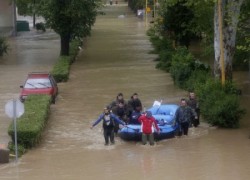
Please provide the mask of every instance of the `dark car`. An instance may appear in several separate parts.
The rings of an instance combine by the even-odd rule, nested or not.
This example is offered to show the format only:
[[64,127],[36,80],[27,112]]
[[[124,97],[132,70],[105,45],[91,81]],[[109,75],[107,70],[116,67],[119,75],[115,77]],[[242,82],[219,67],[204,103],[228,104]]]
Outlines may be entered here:
[[20,88],[22,88],[20,95],[20,98],[21,102],[24,102],[28,95],[33,94],[46,94],[51,96],[52,103],[54,104],[58,93],[58,89],[56,81],[50,73],[42,72],[31,72],[33,73],[29,73],[24,85],[20,86]]

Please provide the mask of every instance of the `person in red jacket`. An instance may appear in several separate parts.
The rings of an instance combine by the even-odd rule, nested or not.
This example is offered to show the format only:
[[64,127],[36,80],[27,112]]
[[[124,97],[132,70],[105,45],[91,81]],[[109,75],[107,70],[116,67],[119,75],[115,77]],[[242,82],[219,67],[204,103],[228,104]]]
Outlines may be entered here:
[[154,129],[156,129],[159,134],[160,132],[160,130],[157,124],[155,119],[150,111],[146,111],[145,114],[141,115],[138,120],[141,124],[142,132],[142,144],[145,145],[147,144],[147,141],[149,141],[150,145],[154,145]]

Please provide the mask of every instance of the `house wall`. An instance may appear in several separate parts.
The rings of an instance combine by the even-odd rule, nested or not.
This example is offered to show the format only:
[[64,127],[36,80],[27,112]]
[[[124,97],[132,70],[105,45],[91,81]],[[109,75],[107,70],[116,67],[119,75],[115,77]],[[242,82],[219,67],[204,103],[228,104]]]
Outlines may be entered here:
[[14,24],[14,15],[13,11],[12,0],[0,0],[0,30],[3,31],[13,30]]

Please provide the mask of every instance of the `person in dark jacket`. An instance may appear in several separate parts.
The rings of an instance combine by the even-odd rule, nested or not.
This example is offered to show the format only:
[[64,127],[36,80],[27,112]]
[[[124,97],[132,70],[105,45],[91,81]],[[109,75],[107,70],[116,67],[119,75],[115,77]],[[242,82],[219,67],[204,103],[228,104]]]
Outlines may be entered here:
[[191,123],[192,117],[196,117],[194,118],[197,119],[197,115],[193,109],[187,105],[186,99],[182,98],[184,99],[181,99],[180,107],[176,110],[175,117],[176,117],[176,121],[179,125],[180,127],[179,136],[183,135],[181,134],[188,135],[189,124]]
[[156,129],[159,134],[160,132],[160,130],[157,124],[155,119],[150,111],[146,111],[145,114],[141,115],[138,120],[141,124],[142,132],[142,144],[145,145],[147,144],[147,141],[149,141],[150,145],[154,145],[154,129]]
[[142,104],[140,99],[139,98],[137,93],[134,93],[131,97],[131,98],[128,103],[129,108],[132,110],[137,110],[135,109],[139,110],[138,109],[142,110]]
[[118,93],[118,95],[117,95],[115,100],[110,103],[109,106],[111,109],[112,111],[113,109],[113,108],[117,107],[121,101],[123,103],[125,108],[127,108],[127,103],[124,99],[123,93]]
[[141,101],[138,97],[138,94],[136,93],[134,93],[131,97],[129,101],[128,102],[128,107],[129,117],[131,118],[133,112],[139,112],[137,111],[141,112],[142,110],[142,105]]
[[200,118],[200,112],[199,105],[194,92],[190,92],[189,95],[189,100],[187,101],[187,105],[191,107],[196,113],[197,114],[197,118],[196,120],[194,116],[193,115],[192,120],[191,124],[195,127],[197,127],[200,123],[199,116]]
[[119,104],[115,107],[112,109],[112,112],[123,121],[127,124],[129,120],[128,115],[128,111],[124,103],[123,102],[119,102]]
[[[108,105],[109,107],[115,115],[119,117],[119,118],[125,122],[128,122],[129,121],[128,117],[129,117],[128,111],[128,107],[126,101],[124,99],[123,93],[118,93],[118,95],[117,95],[115,100],[113,101]],[[116,122],[115,121],[115,126],[114,131],[116,136],[117,135],[119,128],[119,124]]]
[[142,113],[140,109],[140,108],[137,109],[132,111],[132,112],[129,119],[130,119],[129,124],[140,124],[139,120],[138,120]]
[[110,139],[110,143],[113,144],[115,143],[114,138],[114,132],[115,122],[119,123],[120,124],[124,125],[126,124],[122,121],[116,116],[112,113],[111,113],[109,108],[107,107],[103,109],[105,110],[104,111],[94,123],[92,124],[91,129],[95,126],[102,121],[103,123],[103,133],[105,141],[105,145],[109,145],[109,141]]

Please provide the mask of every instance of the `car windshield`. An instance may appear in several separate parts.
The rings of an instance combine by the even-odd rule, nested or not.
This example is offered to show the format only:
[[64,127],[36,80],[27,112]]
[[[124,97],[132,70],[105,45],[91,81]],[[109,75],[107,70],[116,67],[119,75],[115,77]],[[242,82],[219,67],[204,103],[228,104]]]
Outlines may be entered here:
[[51,83],[49,79],[37,78],[39,79],[28,79],[25,84],[24,87],[25,88],[31,89],[42,88],[50,88],[52,87]]

